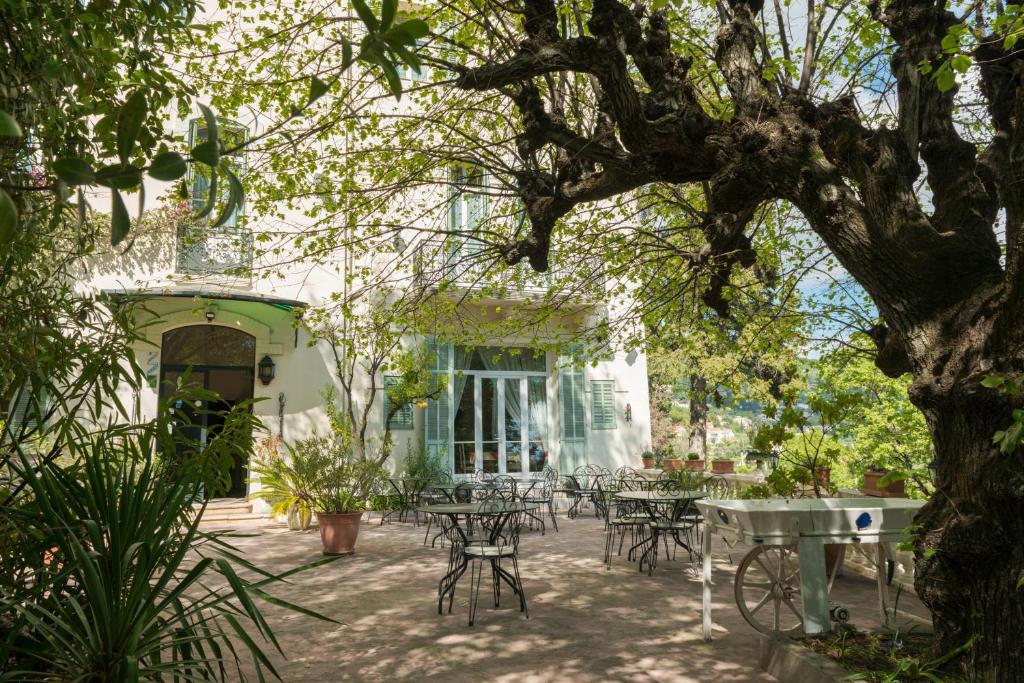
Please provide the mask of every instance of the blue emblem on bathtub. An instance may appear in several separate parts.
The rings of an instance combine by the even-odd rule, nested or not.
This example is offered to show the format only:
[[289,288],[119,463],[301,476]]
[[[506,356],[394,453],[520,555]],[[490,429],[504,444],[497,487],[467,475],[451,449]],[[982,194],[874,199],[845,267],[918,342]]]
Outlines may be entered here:
[[863,512],[856,518],[855,522],[859,530],[864,529],[870,526],[872,521],[871,515],[867,512]]

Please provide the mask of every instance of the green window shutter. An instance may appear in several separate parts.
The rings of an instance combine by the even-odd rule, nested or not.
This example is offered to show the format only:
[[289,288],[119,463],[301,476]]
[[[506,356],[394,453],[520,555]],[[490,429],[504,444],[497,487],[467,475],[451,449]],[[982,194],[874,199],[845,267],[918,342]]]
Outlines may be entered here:
[[401,379],[397,376],[384,376],[384,399],[383,403],[384,407],[385,417],[388,421],[388,428],[393,431],[413,429],[413,409],[411,404],[407,404],[395,412],[389,419],[387,417],[393,407],[389,394],[390,388],[400,383]]
[[451,399],[452,383],[452,348],[450,343],[440,342],[432,336],[426,343],[433,356],[433,360],[431,372],[435,379],[443,375],[448,377],[448,389],[436,399],[429,399],[425,412],[425,443],[428,451],[432,454],[442,453],[446,456],[448,450],[451,446]]
[[575,368],[564,368],[559,372],[559,395],[561,434],[559,465],[563,472],[573,472],[576,468],[586,464],[586,434],[584,396],[584,379],[582,370]]
[[614,394],[615,388],[615,380],[595,380],[591,382],[592,394],[592,423],[593,429],[616,429],[615,402]]

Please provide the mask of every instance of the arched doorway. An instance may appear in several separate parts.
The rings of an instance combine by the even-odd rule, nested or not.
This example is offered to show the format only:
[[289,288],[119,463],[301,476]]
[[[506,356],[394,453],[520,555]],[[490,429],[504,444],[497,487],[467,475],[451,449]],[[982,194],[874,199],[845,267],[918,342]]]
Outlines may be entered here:
[[[190,410],[188,406],[179,406],[189,419],[180,426],[183,435],[202,444],[222,426],[226,412],[239,402],[253,398],[256,348],[255,336],[231,327],[207,324],[187,326],[166,331],[162,336],[160,390],[162,399],[168,390],[176,386],[178,380],[190,367],[189,384],[215,392],[221,397],[201,411]],[[230,485],[226,490],[209,491],[210,497],[244,497],[246,493],[247,461],[237,457],[231,473]]]

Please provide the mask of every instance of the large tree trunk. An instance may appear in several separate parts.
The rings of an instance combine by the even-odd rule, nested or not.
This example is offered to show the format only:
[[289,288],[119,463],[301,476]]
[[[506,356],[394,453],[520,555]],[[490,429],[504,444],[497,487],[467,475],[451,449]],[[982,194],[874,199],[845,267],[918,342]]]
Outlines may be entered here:
[[928,399],[929,389],[915,385],[914,395],[928,418],[936,451],[937,492],[917,517],[920,528],[915,552],[916,568],[915,587],[920,597],[932,611],[940,654],[976,639],[969,668],[984,681],[1020,681],[1024,676],[1024,600],[1018,583],[1024,574],[1024,471],[1020,453],[1004,455],[992,443],[993,433],[1009,425],[1013,406],[1008,396],[984,389],[932,403]]
[[691,374],[689,395],[690,413],[688,441],[688,452],[696,452],[705,460],[707,453],[707,439],[708,395],[706,378],[696,374]]

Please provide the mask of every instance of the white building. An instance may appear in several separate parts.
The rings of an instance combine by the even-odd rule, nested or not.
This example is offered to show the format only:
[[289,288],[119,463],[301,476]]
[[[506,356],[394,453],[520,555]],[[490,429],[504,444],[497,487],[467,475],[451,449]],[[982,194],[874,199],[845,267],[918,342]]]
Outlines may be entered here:
[[[182,208],[180,220],[150,229],[140,228],[130,252],[97,257],[84,285],[100,291],[143,298],[147,309],[146,341],[135,350],[149,380],[138,397],[144,414],[154,414],[160,394],[189,367],[193,382],[219,393],[225,406],[251,398],[264,399],[253,407],[269,429],[287,441],[327,430],[322,391],[330,386],[340,389],[330,345],[313,341],[301,321],[304,311],[344,298],[352,282],[344,277],[365,265],[377,267],[373,257],[357,257],[341,249],[326,263],[311,264],[292,259],[286,238],[282,251],[270,256],[254,246],[252,226],[277,219],[238,212],[220,229],[190,218]],[[607,314],[607,301],[581,296],[565,305],[548,332],[520,335],[510,331],[467,346],[449,342],[460,320],[437,320],[431,329],[407,334],[406,345],[425,344],[436,350],[434,372],[448,376],[447,393],[423,406],[399,411],[389,425],[396,445],[389,467],[400,472],[408,444],[420,444],[443,454],[456,478],[480,471],[528,476],[550,465],[564,472],[589,463],[611,468],[640,465],[640,454],[651,446],[646,357],[639,349],[611,348],[600,358],[576,365],[553,349],[553,343],[571,338],[574,331]],[[509,312],[552,286],[547,278],[531,276],[479,297],[480,266],[456,267],[451,248],[418,238],[412,230],[404,271],[409,277],[391,281],[391,295],[401,295],[400,287],[426,287],[435,296],[466,302],[454,307],[486,307],[487,316],[504,319],[502,330],[516,329]],[[452,193],[448,185],[438,184],[434,201],[447,206],[447,225],[469,233],[488,209],[484,198],[469,191]],[[204,138],[206,128],[198,114],[184,121],[168,113],[168,125],[192,144]],[[247,121],[221,121],[221,128],[239,136],[260,134],[260,116]],[[385,389],[390,379],[381,372],[376,377],[360,376],[353,394],[357,403],[371,386]],[[194,172],[188,177],[193,208],[205,202],[207,179]],[[381,438],[386,403],[378,397],[370,419],[370,440]],[[247,493],[245,461],[235,466],[230,497]],[[172,188],[147,179],[147,197],[158,197]],[[208,415],[196,435],[203,439],[218,418]],[[460,255],[473,251],[471,237],[455,249]],[[273,369],[273,379],[260,378],[260,365]],[[233,163],[244,172],[247,160],[242,152]],[[287,223],[301,223],[303,218],[293,211]]]

